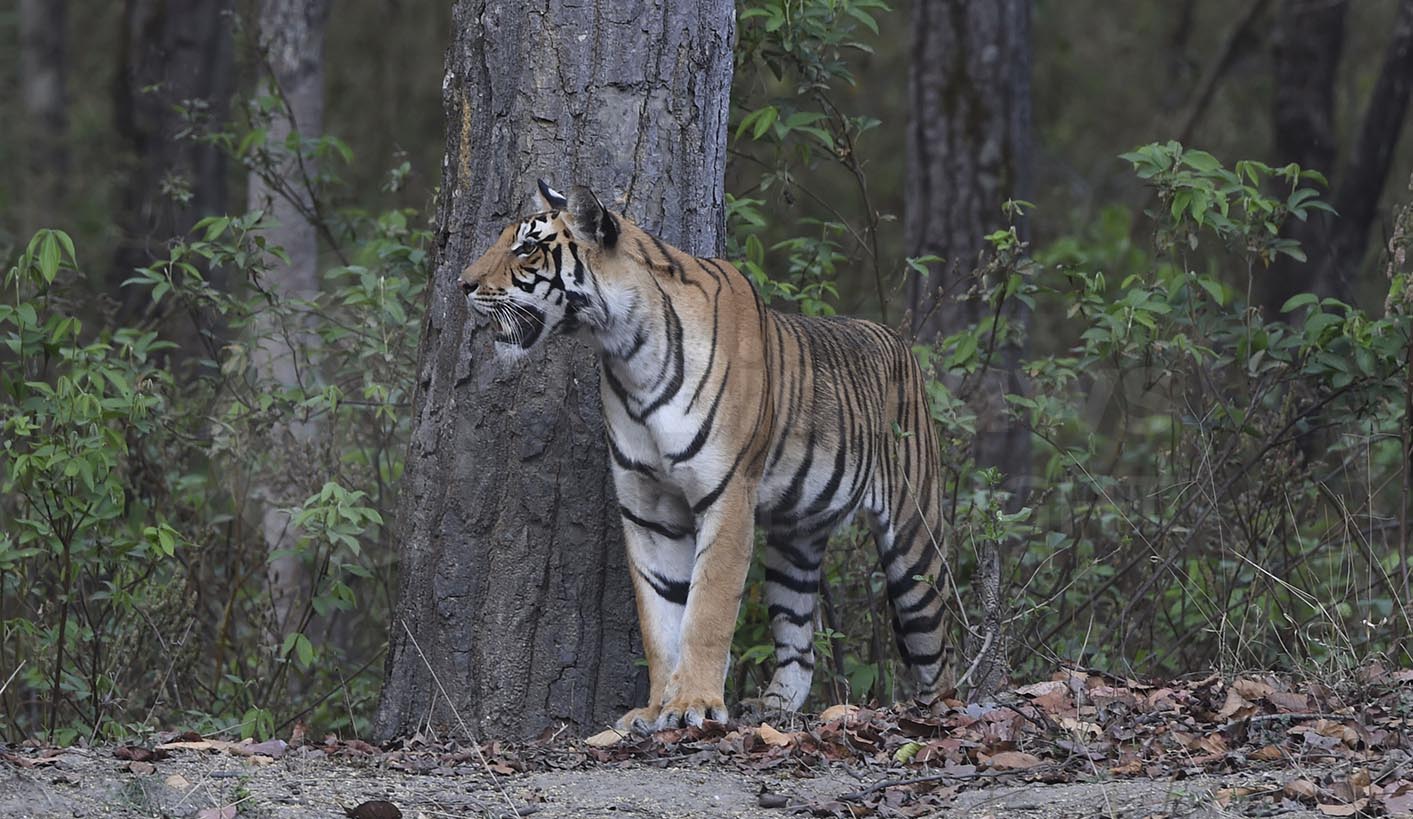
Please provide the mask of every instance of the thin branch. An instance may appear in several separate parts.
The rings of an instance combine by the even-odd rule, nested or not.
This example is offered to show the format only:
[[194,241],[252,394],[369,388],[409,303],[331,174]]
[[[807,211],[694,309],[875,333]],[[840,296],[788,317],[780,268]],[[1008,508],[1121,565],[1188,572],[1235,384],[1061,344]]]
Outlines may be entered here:
[[1188,142],[1197,123],[1208,108],[1217,88],[1229,69],[1235,62],[1239,46],[1244,38],[1250,33],[1256,21],[1269,5],[1271,0],[1252,0],[1244,13],[1239,17],[1226,37],[1216,59],[1211,65],[1201,81],[1191,103],[1184,114],[1178,131],[1180,143]]

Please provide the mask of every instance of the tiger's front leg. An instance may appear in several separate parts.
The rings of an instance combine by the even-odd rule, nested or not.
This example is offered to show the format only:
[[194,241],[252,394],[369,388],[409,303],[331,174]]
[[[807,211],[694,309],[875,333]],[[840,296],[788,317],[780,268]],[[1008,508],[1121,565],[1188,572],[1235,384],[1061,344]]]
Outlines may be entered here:
[[640,626],[649,673],[650,693],[647,706],[630,710],[616,722],[619,731],[647,734],[656,728],[669,679],[678,664],[681,628],[692,572],[695,541],[691,513],[684,498],[664,491],[662,485],[637,473],[615,469],[615,480]]
[[724,721],[729,717],[724,701],[724,684],[731,643],[750,560],[753,532],[753,493],[743,478],[731,479],[724,490],[707,508],[698,511],[695,559],[681,629],[679,657],[665,688],[657,725],[659,729],[683,725],[700,726],[706,719]]

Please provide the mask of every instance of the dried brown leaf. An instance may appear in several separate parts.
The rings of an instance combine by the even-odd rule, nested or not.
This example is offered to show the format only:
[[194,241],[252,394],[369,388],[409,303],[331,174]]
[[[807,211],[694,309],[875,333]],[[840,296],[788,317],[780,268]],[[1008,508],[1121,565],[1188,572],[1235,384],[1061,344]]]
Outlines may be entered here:
[[1039,766],[1044,762],[1034,755],[1026,752],[1018,751],[1004,751],[985,758],[985,762],[990,768],[1005,770],[1023,770]]
[[1225,701],[1217,712],[1217,716],[1223,720],[1231,720],[1235,718],[1243,718],[1255,713],[1256,708],[1254,704],[1246,699],[1235,687],[1227,688]]
[[1244,698],[1253,702],[1269,696],[1276,690],[1274,685],[1263,680],[1240,678],[1233,682],[1230,690],[1237,692]]
[[819,718],[821,722],[828,722],[839,719],[850,717],[859,712],[859,706],[852,704],[836,704],[827,708],[820,714]]
[[368,800],[352,808],[345,808],[344,811],[346,816],[352,819],[401,819],[403,815],[400,809],[392,803],[385,800]]
[[771,726],[767,723],[762,723],[758,729],[758,733],[762,741],[771,746],[780,747],[785,747],[790,745],[793,740],[792,736],[779,731]]
[[1317,785],[1309,779],[1298,778],[1290,781],[1285,784],[1282,791],[1287,798],[1310,802],[1316,801],[1320,790]]
[[614,746],[618,744],[629,735],[613,728],[610,728],[593,735],[587,738],[585,742],[588,746],[596,748],[606,748]]
[[1250,795],[1261,793],[1262,789],[1243,786],[1218,789],[1214,794],[1215,801],[1223,808],[1227,808],[1233,799],[1243,798]]
[[1253,751],[1248,754],[1248,758],[1258,761],[1276,761],[1284,758],[1287,754],[1278,745],[1267,745]]
[[1276,707],[1280,713],[1300,713],[1310,711],[1309,697],[1304,693],[1273,691],[1264,698]]
[[1386,786],[1380,797],[1381,802],[1386,813],[1393,816],[1408,815],[1413,815],[1413,781],[1401,780]]
[[117,759],[130,761],[151,762],[167,758],[168,752],[162,748],[150,749],[139,746],[125,745],[114,750],[114,755]]

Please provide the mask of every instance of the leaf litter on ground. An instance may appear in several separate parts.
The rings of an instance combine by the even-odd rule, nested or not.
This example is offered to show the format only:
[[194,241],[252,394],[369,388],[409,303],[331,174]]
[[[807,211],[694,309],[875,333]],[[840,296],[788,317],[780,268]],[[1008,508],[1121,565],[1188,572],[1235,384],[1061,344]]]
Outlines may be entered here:
[[[608,730],[582,741],[566,738],[562,729],[525,744],[491,740],[478,745],[419,734],[384,747],[331,735],[315,743],[298,726],[290,742],[210,739],[194,734],[159,733],[152,748],[128,744],[113,754],[146,774],[171,752],[202,752],[244,757],[248,764],[265,764],[285,756],[351,758],[409,773],[447,775],[479,771],[502,777],[533,770],[574,769],[602,766],[715,764],[805,778],[829,766],[846,766],[871,785],[830,798],[807,799],[761,791],[759,805],[812,816],[923,816],[945,808],[959,791],[997,782],[1062,783],[1109,777],[1167,779],[1278,768],[1290,774],[1282,787],[1229,787],[1213,794],[1220,806],[1238,804],[1272,813],[1299,807],[1330,816],[1393,816],[1413,814],[1413,672],[1370,665],[1338,689],[1317,681],[1294,681],[1272,674],[1145,683],[1076,667],[1061,668],[1048,679],[1015,688],[981,704],[942,699],[890,706],[835,705],[813,718],[784,713],[761,722],[710,723],[638,736]],[[22,768],[49,765],[62,751],[31,742],[17,747],[0,745],[0,758]],[[527,804],[516,809],[524,816],[536,808]]]

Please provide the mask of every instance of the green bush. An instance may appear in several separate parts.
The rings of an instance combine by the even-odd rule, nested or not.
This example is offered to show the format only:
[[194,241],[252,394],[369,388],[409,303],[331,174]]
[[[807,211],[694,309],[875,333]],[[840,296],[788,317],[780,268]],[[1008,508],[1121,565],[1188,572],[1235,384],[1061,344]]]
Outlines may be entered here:
[[[421,299],[428,273],[427,231],[412,226],[417,214],[399,210],[373,215],[349,209],[329,217],[324,233],[338,238],[322,292],[310,300],[283,299],[265,285],[286,259],[265,237],[266,218],[261,212],[203,219],[160,260],[136,272],[127,284],[150,294],[149,318],[140,327],[88,331],[78,317],[91,309],[87,283],[66,234],[41,230],[5,278],[6,303],[0,305],[0,415],[4,432],[0,455],[0,667],[20,670],[3,692],[4,731],[14,739],[46,732],[57,741],[100,736],[114,738],[180,718],[195,728],[264,736],[298,718],[330,730],[363,731],[378,682],[393,577],[389,521],[407,438]],[[293,559],[303,570],[285,622],[277,622],[266,575],[272,561]],[[286,552],[269,552],[259,524],[264,509],[285,509],[297,535]],[[284,383],[256,363],[274,345],[300,375],[296,384]],[[277,168],[259,141],[226,136],[253,169]],[[333,161],[324,140],[301,140],[283,149],[309,152],[325,163],[317,184],[331,185]]]

